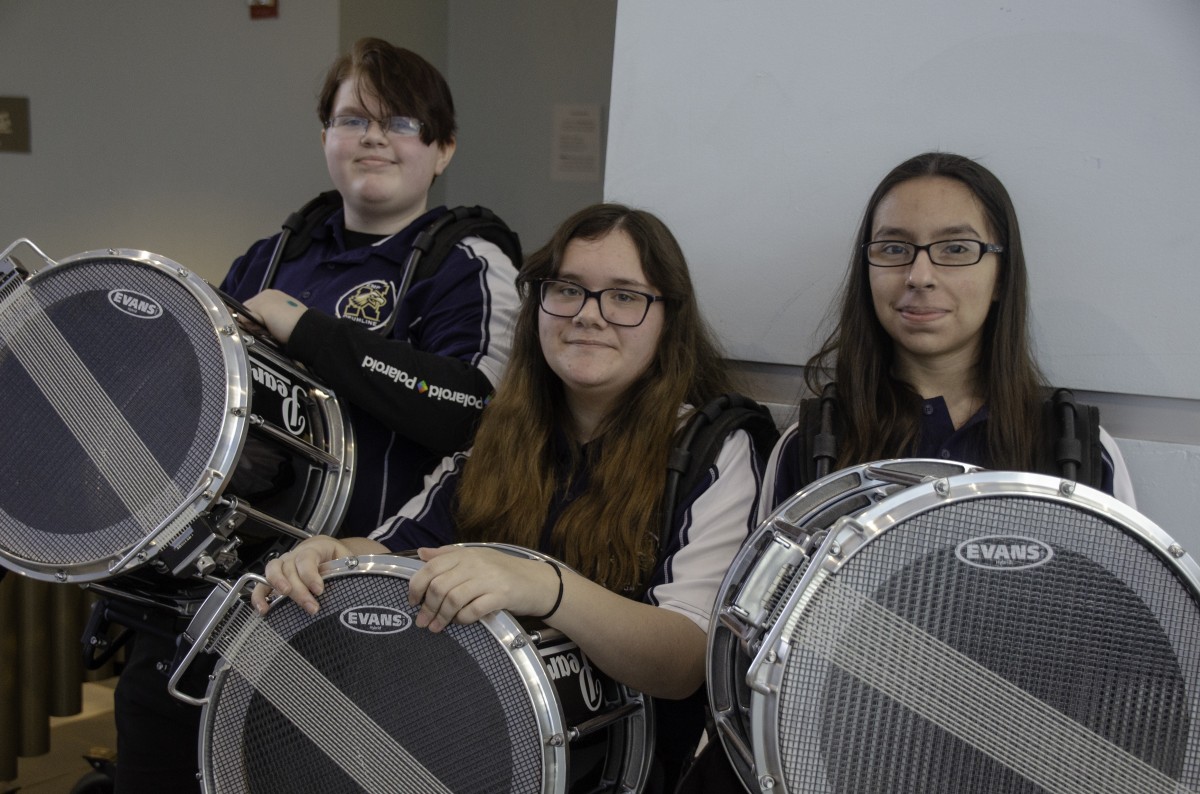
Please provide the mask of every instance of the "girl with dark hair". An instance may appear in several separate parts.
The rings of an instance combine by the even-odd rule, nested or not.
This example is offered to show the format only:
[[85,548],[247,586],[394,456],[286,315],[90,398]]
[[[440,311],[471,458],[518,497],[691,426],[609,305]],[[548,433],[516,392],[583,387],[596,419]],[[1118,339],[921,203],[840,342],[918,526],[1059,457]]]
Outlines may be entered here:
[[[519,279],[523,296],[506,377],[483,415],[472,450],[447,458],[427,480],[428,488],[368,538],[313,537],[266,568],[271,586],[314,612],[323,587],[317,565],[339,557],[417,548],[425,564],[409,583],[419,626],[437,632],[453,622],[469,623],[497,609],[539,617],[574,640],[594,664],[615,680],[657,698],[686,699],[699,691],[705,676],[706,634],[716,591],[733,556],[749,532],[761,474],[753,440],[741,429],[730,434],[706,478],[674,506],[671,536],[659,544],[668,456],[688,410],[730,390],[719,351],[700,314],[684,256],[670,232],[653,214],[606,203],[584,209],[566,221],[545,247],[530,257]],[[458,541],[503,542],[537,549],[567,563],[562,568],[484,548],[447,546]],[[697,736],[703,723],[697,710],[691,724],[660,728],[659,734],[678,743],[682,735]],[[267,587],[259,586],[254,604],[265,610]],[[666,764],[671,779],[677,758]]]
[[[806,365],[805,387],[833,403],[832,429],[837,449],[830,471],[888,458],[944,458],[995,469],[1037,471],[1047,463],[1038,452],[1044,446],[1043,403],[1049,392],[1032,354],[1027,324],[1028,294],[1025,260],[1015,211],[1006,189],[988,169],[960,155],[933,152],[915,156],[890,171],[871,196],[855,241],[833,331]],[[760,520],[815,479],[810,452],[829,453],[807,436],[812,423],[803,419],[787,429],[771,453],[758,512]],[[738,791],[742,780],[711,740],[679,788],[680,794]],[[1117,446],[1101,428],[1103,488],[1133,506],[1132,488]]]
[[[1028,289],[1025,259],[1014,205],[1001,182],[979,163],[955,154],[932,152],[915,156],[893,169],[876,188],[868,203],[853,248],[836,324],[818,352],[806,364],[805,385],[818,396],[830,382],[836,383],[834,411],[838,451],[832,470],[881,459],[901,457],[946,458],[995,469],[1038,471],[1045,467],[1038,453],[1051,429],[1044,426],[1042,405],[1049,392],[1032,353],[1028,325]],[[761,517],[808,483],[799,425],[788,429],[773,453],[760,511]],[[1104,490],[1133,505],[1133,491],[1120,452],[1111,438],[1101,429]]]

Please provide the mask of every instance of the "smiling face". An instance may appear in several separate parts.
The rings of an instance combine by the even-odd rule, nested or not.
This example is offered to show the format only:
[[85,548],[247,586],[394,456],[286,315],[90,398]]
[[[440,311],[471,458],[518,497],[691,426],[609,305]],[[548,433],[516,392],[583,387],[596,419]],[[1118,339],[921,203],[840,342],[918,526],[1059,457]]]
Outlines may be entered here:
[[[419,136],[406,137],[383,133],[378,123],[371,123],[366,133],[348,133],[331,127],[322,131],[322,140],[330,178],[344,200],[347,230],[391,235],[425,212],[429,190],[435,176],[443,172],[454,153],[454,144],[424,144]],[[372,92],[356,91],[357,81],[352,77],[341,82],[334,98],[331,116],[354,115],[377,119],[390,115]]]
[[[562,382],[571,412],[582,427],[594,426],[596,420],[602,419],[621,396],[649,367],[655,356],[664,321],[663,302],[652,303],[643,324],[635,327],[612,326],[602,317],[596,300],[589,298],[580,312],[573,318],[557,317],[538,310],[539,338],[542,352],[549,366]],[[573,239],[566,245],[560,268],[553,278],[569,280],[592,290],[623,287],[653,294],[661,294],[647,280],[634,242],[624,230],[618,228],[597,239]]]
[[[903,379],[917,368],[968,371],[979,361],[984,324],[997,293],[999,262],[997,254],[985,254],[979,264],[963,267],[939,267],[930,262],[927,251],[920,251],[912,265],[900,267],[868,267],[870,288],[876,316],[895,344],[894,372]],[[995,239],[981,206],[969,188],[958,180],[934,175],[908,180],[891,189],[877,205],[871,228],[871,240],[899,240],[921,245],[945,239],[972,239],[990,243],[1004,243]]]

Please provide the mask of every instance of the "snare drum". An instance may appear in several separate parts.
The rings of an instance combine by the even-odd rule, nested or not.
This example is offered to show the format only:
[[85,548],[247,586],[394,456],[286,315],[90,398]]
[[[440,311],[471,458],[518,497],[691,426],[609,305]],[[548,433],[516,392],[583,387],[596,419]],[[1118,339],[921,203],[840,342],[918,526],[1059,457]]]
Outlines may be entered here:
[[836,472],[790,498],[759,527],[731,567],[717,597],[709,646],[710,700],[725,750],[747,790],[777,792],[1001,791],[1006,792],[1172,792],[1200,790],[1200,566],[1155,524],[1115,499],[1085,486],[1041,475],[977,470],[937,461],[887,461]]
[[[595,669],[575,644],[555,630],[529,631],[503,610],[468,625],[453,624],[436,634],[414,627],[417,609],[408,605],[408,581],[423,563],[410,557],[379,555],[338,560],[321,567],[325,583],[320,612],[312,617],[289,599],[277,600],[262,618],[245,601],[243,591],[258,579],[246,576],[229,592],[217,587],[184,635],[194,645],[171,680],[172,694],[203,707],[199,760],[206,792],[298,791],[463,792],[636,792],[644,787],[652,758],[653,722],[649,699],[614,682]],[[221,656],[205,697],[194,699],[177,686],[200,649]]]
[[122,249],[79,254],[39,270],[0,298],[0,376],[6,420],[0,423],[0,453],[5,459],[0,478],[0,559],[7,568],[47,581],[86,583],[112,579],[114,588],[155,594],[194,577],[235,577],[310,535],[334,531],[352,489],[353,435],[334,394],[266,342],[241,333],[226,302],[198,276],[156,254]]

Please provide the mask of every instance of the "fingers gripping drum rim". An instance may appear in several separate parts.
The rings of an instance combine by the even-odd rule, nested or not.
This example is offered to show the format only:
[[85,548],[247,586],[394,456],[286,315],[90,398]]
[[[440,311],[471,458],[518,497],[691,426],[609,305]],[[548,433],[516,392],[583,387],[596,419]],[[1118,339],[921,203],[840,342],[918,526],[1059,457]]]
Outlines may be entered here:
[[436,634],[415,627],[417,608],[408,606],[408,581],[422,564],[414,558],[379,554],[335,561],[321,566],[325,586],[318,615],[310,616],[289,599],[277,600],[261,618],[245,601],[243,590],[256,579],[245,579],[229,593],[215,592],[186,633],[194,648],[173,678],[173,692],[201,647],[222,656],[203,702],[200,754],[205,787],[210,792],[253,791],[264,785],[335,791],[547,791],[639,791],[648,773],[653,730],[649,700],[602,677],[570,640],[555,630],[528,631],[507,612],[494,612],[476,623],[450,626]]

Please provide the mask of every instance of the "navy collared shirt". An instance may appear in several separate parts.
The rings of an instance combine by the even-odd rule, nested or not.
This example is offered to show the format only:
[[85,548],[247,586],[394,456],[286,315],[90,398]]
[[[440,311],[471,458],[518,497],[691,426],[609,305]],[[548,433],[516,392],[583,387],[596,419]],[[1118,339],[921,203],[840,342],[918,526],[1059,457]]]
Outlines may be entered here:
[[923,400],[920,433],[914,451],[914,457],[952,460],[990,468],[991,460],[987,445],[987,426],[988,410],[986,405],[981,408],[956,430],[953,425],[945,400],[940,396]]

